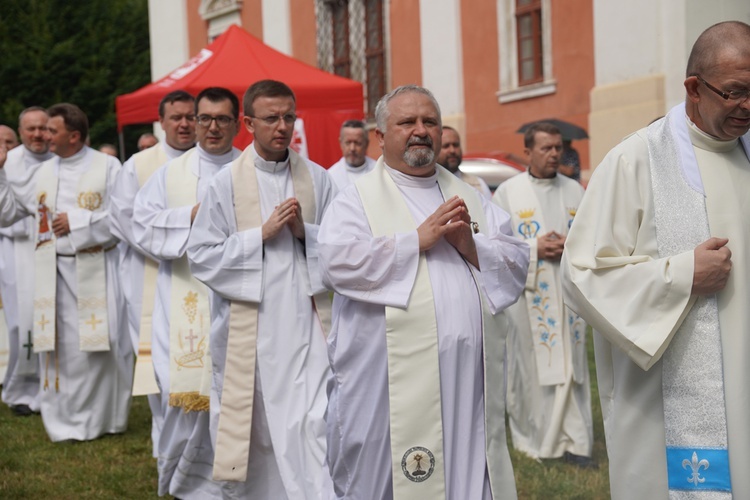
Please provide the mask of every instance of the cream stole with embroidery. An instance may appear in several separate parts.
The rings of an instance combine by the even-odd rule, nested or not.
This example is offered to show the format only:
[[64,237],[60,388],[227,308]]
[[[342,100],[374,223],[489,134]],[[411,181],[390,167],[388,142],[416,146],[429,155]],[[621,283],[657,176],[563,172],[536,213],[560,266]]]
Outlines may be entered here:
[[[223,389],[216,442],[213,475],[213,480],[242,481],[247,480],[247,472],[252,421],[256,365],[259,303],[231,301]],[[258,183],[254,163],[256,154],[251,144],[231,165],[233,197],[238,232],[263,226]],[[295,196],[301,205],[303,221],[316,223],[316,202],[313,181],[305,161],[294,150],[288,149],[290,167]],[[330,317],[328,292],[313,296],[313,304],[320,320]]]
[[[157,283],[158,269],[158,262],[144,256],[144,268],[141,315],[139,329],[139,337],[132,393],[135,396],[160,393],[156,381],[152,358],[152,322]],[[162,146],[158,144],[153,147],[134,155],[134,166],[139,185],[141,188],[158,168],[167,162],[168,158]]]
[[[394,500],[421,498],[445,499],[445,481],[437,324],[433,294],[425,254],[421,253],[419,260],[417,275],[407,308],[385,307],[388,368],[391,452]],[[504,386],[503,364],[507,326],[503,314],[492,315],[475,271],[471,268],[481,299],[485,377],[485,446],[490,485],[499,485],[505,468],[511,468],[505,450],[504,419],[496,417],[505,413],[502,390],[486,390]],[[398,188],[386,170],[381,156],[372,172],[355,182],[374,238],[417,230],[417,225]],[[458,194],[466,204],[473,221],[477,222],[480,232],[487,232],[487,226],[479,194],[444,168],[437,166],[439,185],[445,199]]]
[[[210,314],[208,294],[208,288],[192,276],[186,254],[181,257],[171,261],[171,279],[169,313],[169,331],[170,345],[169,352],[170,366],[169,405],[182,408],[187,411],[209,411],[211,368],[209,348]],[[197,192],[198,178],[191,169],[191,162],[197,149],[193,149],[169,163],[166,173],[166,191],[168,208],[191,207],[197,203]]]
[[[55,350],[56,336],[56,298],[57,266],[56,239],[52,230],[52,223],[56,210],[58,183],[56,168],[59,164],[59,157],[44,162],[37,173],[37,246],[35,254],[34,345],[34,352],[47,352]],[[75,255],[79,328],[79,346],[81,351],[106,351],[110,350],[107,302],[106,272],[104,250],[100,245],[91,248],[79,250]],[[77,204],[79,208],[95,212],[104,210],[104,201],[107,194],[107,156],[92,149],[90,168],[81,174],[78,184]]]
[[[536,358],[537,373],[540,385],[556,385],[564,383],[566,379],[565,351],[577,347],[572,343],[566,347],[563,332],[563,322],[569,320],[557,305],[562,303],[558,294],[554,272],[549,262],[539,259],[535,270],[530,265],[525,292],[526,302]],[[513,189],[506,190],[509,205],[512,209],[511,216],[514,233],[523,240],[535,239],[549,232],[540,204],[528,178],[524,182],[514,182]],[[576,378],[577,382],[583,379],[582,373]],[[560,211],[567,211],[566,206],[561,206]]]

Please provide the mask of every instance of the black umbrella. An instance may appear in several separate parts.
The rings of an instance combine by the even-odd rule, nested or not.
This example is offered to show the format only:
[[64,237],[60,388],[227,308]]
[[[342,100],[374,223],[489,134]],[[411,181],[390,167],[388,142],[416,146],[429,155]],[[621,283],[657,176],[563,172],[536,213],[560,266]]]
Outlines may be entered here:
[[522,125],[517,131],[517,133],[525,133],[527,129],[536,123],[543,122],[551,123],[560,129],[563,140],[573,140],[586,139],[589,137],[586,130],[574,124],[561,120],[552,118],[554,119],[548,119],[538,120]]

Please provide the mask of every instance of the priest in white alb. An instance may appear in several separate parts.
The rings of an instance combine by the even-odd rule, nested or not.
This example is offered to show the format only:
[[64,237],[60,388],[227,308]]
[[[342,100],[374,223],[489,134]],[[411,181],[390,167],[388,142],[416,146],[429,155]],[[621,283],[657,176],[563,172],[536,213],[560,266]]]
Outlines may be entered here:
[[506,444],[503,395],[506,322],[502,311],[517,300],[526,280],[529,246],[511,236],[510,216],[434,161],[441,142],[441,116],[437,102],[428,90],[412,84],[394,89],[380,100],[376,109],[377,135],[383,153],[374,170],[338,195],[326,215],[319,234],[320,260],[324,281],[335,290],[333,326],[328,342],[332,371],[327,418],[328,458],[336,499],[516,499],[515,479]]
[[492,199],[492,193],[489,187],[481,177],[464,172],[459,169],[463,159],[460,136],[457,130],[448,126],[443,126],[441,144],[441,149],[438,154],[437,163],[444,167],[464,182],[471,186],[487,199]]
[[243,99],[243,123],[255,138],[239,157],[215,176],[198,210],[187,247],[192,274],[212,289],[210,350],[213,366],[213,383],[211,387],[211,430],[215,453],[213,478],[221,481],[224,498],[318,499],[331,484],[325,464],[325,436],[326,384],[330,371],[326,355],[325,334],[330,315],[329,296],[319,277],[317,240],[318,226],[335,191],[324,169],[289,149],[296,118],[293,90],[281,82],[264,79],[250,86]]
[[165,134],[165,141],[131,156],[119,171],[111,197],[110,218],[112,233],[121,240],[120,247],[121,288],[125,302],[129,333],[136,361],[133,385],[133,396],[147,395],[152,415],[152,440],[154,457],[158,456],[157,447],[164,418],[159,388],[156,383],[151,355],[151,329],[158,268],[158,262],[143,255],[138,248],[133,235],[132,223],[134,201],[138,191],[156,170],[167,162],[180,156],[186,151],[194,147],[195,139],[195,120],[194,97],[185,91],[179,90],[168,93],[160,102],[158,110],[161,126]]
[[[0,229],[0,291],[2,295],[3,309],[8,328],[8,366],[3,382],[2,399],[16,415],[27,415],[40,410],[39,356],[34,353],[32,339],[34,284],[33,272],[35,240],[34,242],[35,226],[34,217],[28,216],[10,226]],[[23,110],[19,117],[19,134],[23,144],[8,152],[4,168],[9,182],[23,182],[24,178],[32,177],[41,164],[53,156],[49,151],[49,140],[46,135],[48,117],[45,108],[34,106]]]
[[44,162],[24,183],[9,185],[4,170],[0,172],[0,224],[7,226],[30,215],[35,216],[34,289],[34,310],[32,338],[35,352],[41,353],[41,409],[43,425],[52,441],[95,439],[103,434],[123,432],[126,428],[129,408],[133,361],[119,294],[117,265],[119,261],[117,241],[111,234],[108,213],[112,186],[120,164],[117,159],[89,148],[84,142],[88,134],[87,116],[75,105],[63,103],[49,107],[47,124],[51,150],[58,155]]
[[369,135],[364,123],[359,120],[347,120],[341,125],[339,141],[342,152],[342,158],[332,165],[327,171],[339,192],[354,182],[360,177],[372,170],[375,164],[374,160],[366,155],[369,142]]
[[509,318],[507,407],[513,447],[534,458],[562,458],[581,466],[592,466],[593,429],[591,411],[591,396],[586,349],[586,324],[578,315],[564,306],[560,277],[560,261],[564,242],[584,193],[580,184],[557,172],[562,149],[562,137],[558,128],[550,123],[540,122],[529,127],[524,136],[525,152],[529,161],[529,170],[500,184],[492,200],[511,215],[514,235],[530,245],[530,262],[524,294],[517,303],[508,309]]
[[565,246],[562,265],[567,303],[594,327],[597,371],[609,459],[611,492],[614,499],[746,499],[750,493],[750,431],[747,422],[750,411],[750,363],[750,286],[747,277],[750,273],[750,206],[747,194],[750,171],[750,26],[740,22],[723,22],[709,28],[698,37],[688,60],[685,82],[686,99],[663,118],[633,134],[609,152],[592,177]]
[[133,211],[133,235],[140,249],[160,262],[152,330],[152,357],[162,401],[165,407],[163,427],[158,443],[159,495],[167,494],[184,499],[216,498],[221,495],[219,484],[212,480],[213,449],[209,431],[209,406],[211,367],[209,347],[210,314],[208,287],[191,276],[186,253],[187,245],[195,215],[214,176],[239,156],[240,151],[231,145],[238,131],[239,101],[227,88],[209,87],[197,95],[195,105],[197,146],[158,169],[137,194]]

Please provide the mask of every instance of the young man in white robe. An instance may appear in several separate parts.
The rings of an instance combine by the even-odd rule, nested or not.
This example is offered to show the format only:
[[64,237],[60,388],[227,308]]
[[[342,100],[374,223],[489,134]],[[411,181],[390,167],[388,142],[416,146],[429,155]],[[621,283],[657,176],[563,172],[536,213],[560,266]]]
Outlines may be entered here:
[[219,484],[212,480],[213,449],[209,431],[209,393],[201,394],[202,382],[210,388],[210,356],[208,349],[210,318],[207,287],[190,276],[187,260],[186,249],[196,212],[214,176],[233,161],[241,152],[231,145],[238,132],[239,102],[236,96],[224,88],[211,87],[202,91],[195,100],[197,146],[161,167],[146,183],[136,196],[133,214],[133,235],[140,249],[160,262],[152,331],[152,358],[165,412],[163,426],[158,443],[159,495],[169,494],[182,499],[216,498],[221,495]]
[[471,186],[475,189],[487,199],[492,199],[492,194],[488,186],[484,180],[477,176],[462,172],[459,168],[462,161],[462,153],[460,136],[457,130],[448,126],[443,126],[441,148],[438,154],[437,163],[447,169],[457,177]]
[[333,328],[328,340],[332,377],[329,383],[329,407],[327,416],[328,458],[336,499],[467,499],[516,498],[516,488],[505,438],[503,380],[506,323],[501,312],[517,300],[522,291],[528,264],[528,245],[512,237],[508,214],[434,162],[441,140],[441,118],[438,105],[429,90],[412,85],[397,88],[382,98],[376,109],[377,135],[383,153],[374,170],[337,196],[326,215],[319,234],[320,263],[325,282],[335,290]]
[[529,160],[529,170],[500,184],[492,200],[511,215],[514,236],[530,244],[530,262],[524,294],[508,311],[509,320],[507,406],[513,447],[534,458],[563,458],[582,466],[593,465],[590,459],[593,441],[590,388],[585,344],[586,325],[580,317],[564,306],[559,265],[565,239],[584,192],[579,183],[557,173],[562,149],[562,139],[559,129],[552,124],[541,122],[530,127],[524,137],[525,152]]
[[610,466],[611,493],[614,499],[746,498],[750,491],[750,433],[747,423],[750,407],[747,383],[750,378],[750,318],[748,276],[750,269],[750,210],[747,193],[750,175],[750,26],[739,21],[714,24],[700,35],[690,54],[685,82],[686,100],[663,118],[630,136],[612,150],[595,171],[566,242],[562,265],[567,303],[594,327],[597,371]]
[[[16,415],[28,415],[39,411],[39,356],[33,352],[32,337],[34,285],[32,272],[34,263],[33,257],[35,245],[33,238],[35,233],[34,218],[29,216],[8,227],[0,229],[0,289],[8,332],[8,366],[3,382],[2,399]],[[22,182],[25,177],[33,176],[41,163],[53,157],[49,150],[49,141],[46,135],[48,118],[46,109],[36,106],[23,110],[19,117],[19,134],[23,145],[9,151],[4,168],[9,182]]]
[[185,91],[176,90],[163,97],[159,105],[160,124],[165,134],[165,141],[131,156],[119,171],[111,198],[110,217],[112,233],[121,240],[120,284],[125,302],[129,333],[136,362],[133,386],[133,396],[147,395],[152,415],[152,440],[154,457],[158,456],[157,448],[164,417],[159,388],[156,383],[151,355],[151,330],[158,265],[156,261],[149,259],[140,252],[134,239],[132,225],[134,200],[138,191],[158,168],[193,148],[195,143],[195,116],[194,97]]
[[328,169],[328,173],[336,186],[338,193],[354,182],[360,177],[372,170],[376,161],[366,155],[369,144],[369,136],[364,123],[359,120],[347,120],[341,125],[339,142],[342,152],[342,158]]
[[121,165],[117,159],[84,146],[89,127],[86,115],[75,105],[64,103],[48,108],[50,148],[57,156],[45,162],[22,184],[9,185],[4,170],[0,174],[0,224],[9,225],[32,214],[37,220],[34,278],[34,321],[32,338],[36,352],[41,352],[41,411],[44,425],[51,441],[90,440],[108,433],[119,433],[126,429],[130,400],[133,358],[127,333],[119,293],[117,265],[119,261],[117,241],[110,232],[108,211],[115,174]]
[[324,322],[329,298],[318,273],[317,228],[335,190],[324,168],[297,155],[289,146],[296,118],[294,94],[289,87],[279,81],[265,80],[253,84],[243,97],[244,125],[255,139],[233,163],[215,176],[200,206],[187,244],[192,274],[212,289],[210,350],[213,364],[213,382],[211,386],[211,429],[215,452],[214,479],[222,481],[223,496],[229,498],[319,499],[331,482],[325,465],[325,436],[326,382],[330,372],[326,354]]

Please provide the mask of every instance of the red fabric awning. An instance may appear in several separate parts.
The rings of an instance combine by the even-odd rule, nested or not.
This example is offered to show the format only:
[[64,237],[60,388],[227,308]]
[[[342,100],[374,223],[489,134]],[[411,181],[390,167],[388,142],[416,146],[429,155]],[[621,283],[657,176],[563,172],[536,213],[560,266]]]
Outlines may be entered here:
[[[172,91],[181,89],[195,95],[205,88],[213,86],[225,87],[237,95],[241,104],[243,95],[249,86],[259,80],[272,79],[286,83],[295,93],[297,105],[297,114],[304,122],[308,152],[311,159],[327,167],[339,159],[341,154],[338,142],[339,127],[346,119],[363,119],[363,89],[361,83],[325,72],[274,50],[238,26],[232,26],[189,61],[165,77],[133,92],[116,97],[116,110],[118,130],[127,125],[147,123],[158,121],[158,105],[163,96]],[[235,142],[235,146],[243,148],[251,141],[251,136],[243,127]]]

